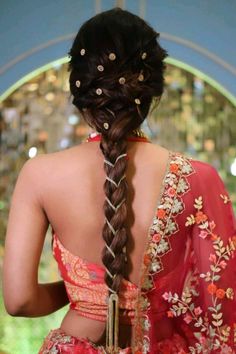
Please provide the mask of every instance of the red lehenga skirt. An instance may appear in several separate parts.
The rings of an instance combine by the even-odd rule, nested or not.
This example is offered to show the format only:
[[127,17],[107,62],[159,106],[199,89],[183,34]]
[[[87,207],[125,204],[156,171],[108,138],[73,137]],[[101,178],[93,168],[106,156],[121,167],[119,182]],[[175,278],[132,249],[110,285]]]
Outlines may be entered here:
[[[59,328],[50,331],[43,343],[38,354],[84,354],[82,353],[91,354],[107,354],[102,346],[96,346],[88,339],[81,339],[67,334]],[[164,354],[187,354],[187,349],[186,344],[183,339],[178,334],[174,334],[170,341],[167,339],[160,342],[156,345],[154,349],[155,353]],[[127,348],[119,350],[119,354],[132,354],[131,346]]]
[[[101,354],[106,353],[103,346],[96,346],[88,339],[82,338],[78,338],[67,334],[59,328],[51,330],[45,339],[40,349],[38,354],[84,354],[82,353],[91,354]],[[131,354],[132,352],[130,347],[124,349],[120,349],[119,354]]]

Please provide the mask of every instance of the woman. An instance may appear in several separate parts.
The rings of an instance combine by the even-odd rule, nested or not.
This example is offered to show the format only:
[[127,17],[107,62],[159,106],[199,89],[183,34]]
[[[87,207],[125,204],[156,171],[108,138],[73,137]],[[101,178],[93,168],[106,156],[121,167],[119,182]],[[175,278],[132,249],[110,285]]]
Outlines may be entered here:
[[[83,24],[74,40],[70,53],[70,89],[73,96],[73,102],[94,132],[81,144],[60,152],[39,156],[25,163],[18,177],[11,203],[6,240],[6,251],[4,267],[4,294],[6,310],[12,315],[30,317],[47,315],[70,303],[70,308],[58,329],[52,330],[42,344],[40,354],[57,353],[235,353],[236,297],[236,223],[231,201],[223,183],[215,168],[208,164],[152,143],[140,128],[148,113],[153,98],[159,100],[163,92],[165,66],[163,61],[168,54],[157,41],[159,34],[140,18],[118,7],[97,15]],[[37,276],[38,266],[48,224],[52,226],[53,254],[58,263],[63,281],[50,284],[38,284]]]

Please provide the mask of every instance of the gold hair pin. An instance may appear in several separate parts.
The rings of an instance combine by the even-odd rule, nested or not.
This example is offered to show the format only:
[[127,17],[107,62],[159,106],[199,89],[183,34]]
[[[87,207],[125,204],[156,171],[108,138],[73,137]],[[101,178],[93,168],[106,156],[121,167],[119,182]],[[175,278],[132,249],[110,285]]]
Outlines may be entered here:
[[140,105],[141,103],[140,99],[137,98],[134,100],[137,105]]
[[141,57],[143,60],[146,59],[147,55],[146,51],[145,53],[144,51],[141,56]]
[[99,95],[103,94],[101,93],[103,92],[101,88],[97,88],[96,90],[96,94]]
[[110,53],[109,56],[109,60],[113,61],[117,58],[116,57],[115,53]]
[[102,72],[103,70],[104,72],[104,66],[102,65],[98,65],[97,67],[98,71]]
[[144,76],[141,72],[138,77],[138,81],[142,82],[144,80]]
[[124,77],[120,77],[119,79],[119,83],[122,84],[123,84],[127,81],[126,80]]

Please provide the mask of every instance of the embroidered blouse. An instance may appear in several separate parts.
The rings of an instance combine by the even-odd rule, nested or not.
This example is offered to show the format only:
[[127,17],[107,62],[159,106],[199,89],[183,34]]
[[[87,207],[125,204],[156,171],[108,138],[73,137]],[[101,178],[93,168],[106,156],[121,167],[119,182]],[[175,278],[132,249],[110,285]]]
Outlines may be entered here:
[[[70,303],[70,308],[77,311],[78,314],[85,317],[101,321],[106,322],[107,308],[107,301],[106,301],[108,293],[107,287],[104,281],[105,268],[99,265],[92,263],[73,254],[63,246],[56,233],[53,233],[53,254],[57,262],[60,273],[64,281]],[[120,322],[126,324],[131,324],[134,316],[134,307],[137,294],[137,286],[125,279],[122,279],[119,302],[120,304]]]

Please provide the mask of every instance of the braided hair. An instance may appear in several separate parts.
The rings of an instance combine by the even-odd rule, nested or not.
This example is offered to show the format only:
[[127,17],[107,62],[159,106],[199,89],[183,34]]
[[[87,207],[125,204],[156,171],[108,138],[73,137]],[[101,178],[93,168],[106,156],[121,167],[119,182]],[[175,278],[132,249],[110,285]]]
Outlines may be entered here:
[[70,73],[69,81],[71,94],[73,98],[72,102],[78,109],[82,116],[89,125],[101,134],[100,148],[104,158],[104,168],[106,175],[106,179],[104,183],[105,198],[104,207],[105,221],[102,233],[105,243],[102,255],[102,260],[106,269],[105,281],[109,289],[109,294],[118,293],[122,279],[125,275],[126,255],[124,251],[127,243],[127,233],[125,224],[127,215],[126,199],[128,191],[128,187],[125,175],[127,164],[126,154],[127,150],[127,137],[133,130],[138,129],[145,119],[149,111],[153,98],[160,98],[163,92],[164,84],[163,76],[165,67],[163,60],[167,57],[167,51],[162,48],[157,40],[159,34],[140,17],[118,7],[117,7],[110,10],[97,14],[82,25],[74,40],[69,53],[70,59],[68,69]]

